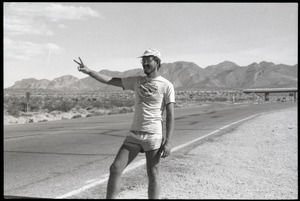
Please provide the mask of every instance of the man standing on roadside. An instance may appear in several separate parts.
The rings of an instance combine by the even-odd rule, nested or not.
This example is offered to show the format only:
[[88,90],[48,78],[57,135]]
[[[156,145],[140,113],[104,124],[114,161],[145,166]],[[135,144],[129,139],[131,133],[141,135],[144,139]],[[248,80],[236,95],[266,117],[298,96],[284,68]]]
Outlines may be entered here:
[[[120,190],[121,176],[123,171],[136,157],[141,152],[145,152],[148,180],[148,195],[149,199],[158,199],[160,190],[159,171],[159,163],[161,157],[166,157],[171,153],[170,139],[172,135],[174,126],[174,112],[175,94],[173,85],[159,74],[159,69],[161,65],[161,55],[156,49],[147,49],[141,57],[141,62],[146,76],[142,76],[122,78],[111,77],[104,75],[92,70],[85,66],[79,57],[80,62],[74,61],[79,65],[78,70],[92,77],[102,83],[111,85],[121,87],[125,90],[133,90],[136,96],[134,118],[130,131],[126,137],[116,156],[114,161],[110,167],[110,174],[108,182],[106,198],[111,199],[116,198]],[[166,111],[166,135],[163,139],[162,126],[162,116],[165,109]]]

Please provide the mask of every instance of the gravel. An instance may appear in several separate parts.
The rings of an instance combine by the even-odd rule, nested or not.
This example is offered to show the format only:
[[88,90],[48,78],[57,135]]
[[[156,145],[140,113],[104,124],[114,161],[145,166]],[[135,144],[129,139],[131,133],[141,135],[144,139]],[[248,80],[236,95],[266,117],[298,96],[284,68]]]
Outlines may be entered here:
[[[265,114],[246,121],[235,127],[198,143],[191,147],[179,150],[173,153],[167,158],[161,160],[161,189],[160,198],[165,199],[298,199],[298,153],[297,133],[298,128],[297,119],[297,108],[277,112]],[[118,199],[147,199],[147,193],[148,183],[145,166],[142,166],[122,176],[122,187]]]

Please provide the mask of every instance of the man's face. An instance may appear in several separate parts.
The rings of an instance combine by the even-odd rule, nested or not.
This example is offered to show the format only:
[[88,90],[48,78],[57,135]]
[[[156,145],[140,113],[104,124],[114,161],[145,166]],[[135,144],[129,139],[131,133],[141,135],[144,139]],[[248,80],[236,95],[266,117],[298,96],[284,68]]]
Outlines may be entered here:
[[153,58],[152,56],[146,56],[142,58],[141,62],[143,66],[144,72],[146,75],[150,74],[155,71],[157,67],[157,63],[156,62]]

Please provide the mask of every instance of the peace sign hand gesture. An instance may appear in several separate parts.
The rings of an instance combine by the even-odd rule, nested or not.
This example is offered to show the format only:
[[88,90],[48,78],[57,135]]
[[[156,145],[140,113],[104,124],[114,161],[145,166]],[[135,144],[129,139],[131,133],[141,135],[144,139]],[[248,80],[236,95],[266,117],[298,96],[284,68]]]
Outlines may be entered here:
[[78,57],[80,61],[80,64],[78,61],[74,60],[72,60],[80,66],[76,67],[79,69],[77,70],[86,74],[90,73],[92,71],[84,65],[80,57]]

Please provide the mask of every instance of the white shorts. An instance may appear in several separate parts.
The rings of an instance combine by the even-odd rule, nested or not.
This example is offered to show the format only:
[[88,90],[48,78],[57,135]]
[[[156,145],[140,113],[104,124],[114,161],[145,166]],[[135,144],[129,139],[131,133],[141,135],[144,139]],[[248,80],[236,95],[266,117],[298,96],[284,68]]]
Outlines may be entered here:
[[130,147],[139,149],[142,152],[148,151],[155,150],[160,148],[162,143],[162,134],[149,133],[141,131],[130,131],[126,137],[123,143],[125,145]]

